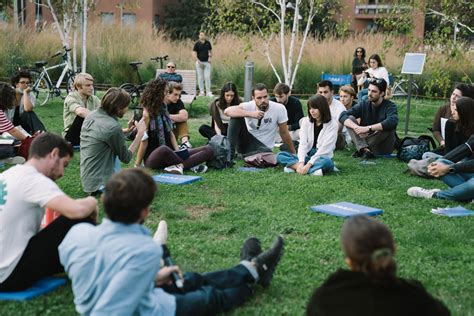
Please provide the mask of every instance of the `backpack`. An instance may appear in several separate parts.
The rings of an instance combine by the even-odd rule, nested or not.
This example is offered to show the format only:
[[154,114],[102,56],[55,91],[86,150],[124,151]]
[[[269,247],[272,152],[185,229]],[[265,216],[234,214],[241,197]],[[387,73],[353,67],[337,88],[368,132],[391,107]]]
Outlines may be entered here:
[[209,144],[213,149],[214,153],[214,157],[206,163],[208,167],[211,167],[217,169],[223,169],[231,167],[235,164],[234,163],[231,151],[231,146],[229,140],[225,136],[221,135],[215,135],[210,139]]
[[418,160],[421,159],[423,154],[435,148],[436,145],[432,137],[427,135],[422,135],[417,138],[411,137],[406,137],[402,139],[397,139],[397,142],[395,146],[397,150],[397,158],[405,162],[408,162],[412,159]]

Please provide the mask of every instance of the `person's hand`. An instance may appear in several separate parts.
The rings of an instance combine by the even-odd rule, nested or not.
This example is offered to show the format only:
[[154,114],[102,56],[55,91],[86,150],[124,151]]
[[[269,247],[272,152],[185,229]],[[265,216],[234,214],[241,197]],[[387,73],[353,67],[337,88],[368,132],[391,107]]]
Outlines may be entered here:
[[33,89],[29,86],[22,92],[25,94],[27,94],[31,92],[32,90]]
[[137,124],[136,120],[134,123],[137,130],[137,134],[143,135],[147,129],[147,128],[146,124],[143,117]]
[[135,128],[135,121],[133,117],[128,121],[127,128],[123,131],[126,132],[128,132],[126,133],[133,131]]
[[442,148],[445,148],[445,140],[441,140],[440,142],[440,146],[438,147]]
[[360,136],[362,134],[368,134],[369,132],[369,126],[358,126],[354,128],[355,133],[359,135]]
[[449,172],[450,166],[443,163],[438,162],[434,162],[429,165],[427,170],[429,174],[435,177],[441,177],[445,175]]
[[309,170],[312,165],[309,163],[308,163],[304,165],[302,164],[298,167],[296,171],[297,171],[298,174],[303,175],[307,174]]
[[172,273],[177,272],[181,277],[182,279],[182,273],[179,267],[177,266],[165,266],[159,270],[155,278],[155,283],[158,287],[167,284],[171,284],[173,280],[172,279]]
[[251,116],[256,119],[259,119],[263,118],[263,117],[265,113],[265,112],[258,110],[257,111],[253,111]]

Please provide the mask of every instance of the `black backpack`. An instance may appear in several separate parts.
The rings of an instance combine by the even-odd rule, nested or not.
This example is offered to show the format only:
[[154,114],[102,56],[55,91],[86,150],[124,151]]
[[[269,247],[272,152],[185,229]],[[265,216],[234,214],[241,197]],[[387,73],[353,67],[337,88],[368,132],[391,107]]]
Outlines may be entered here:
[[412,158],[417,160],[421,159],[424,153],[434,149],[436,146],[435,142],[431,136],[426,135],[422,135],[417,138],[411,137],[406,137],[402,139],[397,138],[395,146],[397,150],[397,158],[405,162],[409,162]]
[[210,139],[209,144],[213,149],[214,153],[214,158],[206,162],[207,166],[217,169],[223,169],[231,167],[235,164],[234,163],[231,151],[231,146],[229,140],[225,136],[221,135],[215,135]]

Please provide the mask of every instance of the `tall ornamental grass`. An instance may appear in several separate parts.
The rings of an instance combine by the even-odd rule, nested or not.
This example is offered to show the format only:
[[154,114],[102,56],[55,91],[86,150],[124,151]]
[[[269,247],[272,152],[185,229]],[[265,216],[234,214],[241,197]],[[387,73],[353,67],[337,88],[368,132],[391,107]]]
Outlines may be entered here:
[[[160,64],[150,61],[150,57],[167,55],[178,64],[178,69],[194,69],[194,63],[191,56],[194,41],[190,40],[172,41],[166,33],[153,30],[146,24],[139,24],[134,27],[106,26],[91,24],[88,30],[88,58],[87,71],[95,77],[96,82],[117,85],[127,82],[138,82],[127,62],[134,61],[143,61],[140,71],[145,80],[151,79]],[[360,34],[345,38],[329,37],[323,40],[312,37],[307,40],[305,49],[294,87],[296,93],[312,93],[322,73],[331,73],[342,74],[350,72],[353,53],[356,47],[361,46],[366,48],[367,54],[378,53],[382,56],[383,63],[392,74],[400,74],[404,52],[400,51],[404,44],[403,39],[380,34]],[[265,40],[255,34],[242,38],[227,34],[222,34],[210,40],[213,46],[213,86],[216,91],[225,81],[232,80],[243,90],[245,62],[249,60],[255,63],[255,80],[273,86],[277,80],[264,54]],[[32,66],[36,60],[48,60],[52,65],[60,60],[50,60],[50,56],[62,47],[58,35],[51,26],[44,28],[42,32],[36,32],[28,28],[17,30],[8,25],[0,28],[0,77],[8,77],[17,67]],[[468,53],[449,54],[443,49],[427,49],[427,61],[425,65],[424,74],[415,78],[426,94],[445,95],[456,81],[470,82],[474,78],[473,55]],[[279,41],[275,40],[269,46],[273,62],[282,77]],[[301,38],[299,37],[294,58],[296,60]]]

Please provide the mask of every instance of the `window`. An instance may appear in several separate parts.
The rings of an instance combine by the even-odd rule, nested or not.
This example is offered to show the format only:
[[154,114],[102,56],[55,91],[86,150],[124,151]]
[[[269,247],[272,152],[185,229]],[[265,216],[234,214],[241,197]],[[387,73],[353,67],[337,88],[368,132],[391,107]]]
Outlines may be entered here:
[[134,26],[136,23],[136,15],[133,13],[124,13],[122,17],[122,25],[129,26]]
[[101,23],[104,25],[112,25],[114,22],[114,13],[108,12],[102,12],[100,16],[101,16]]

